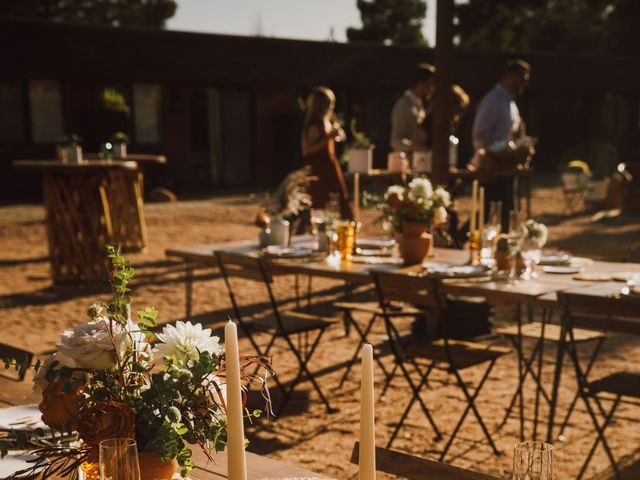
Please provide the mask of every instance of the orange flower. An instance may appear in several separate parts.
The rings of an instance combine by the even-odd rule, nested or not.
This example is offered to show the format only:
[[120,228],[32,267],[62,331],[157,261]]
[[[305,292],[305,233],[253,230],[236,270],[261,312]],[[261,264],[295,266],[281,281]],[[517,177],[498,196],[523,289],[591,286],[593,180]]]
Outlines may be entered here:
[[60,380],[50,383],[43,392],[43,397],[38,409],[42,412],[42,421],[52,429],[63,430],[75,429],[78,421],[78,415],[80,404],[78,400],[82,392],[81,388],[68,392],[64,390],[64,382]]
[[393,192],[388,195],[387,200],[388,205],[391,210],[396,210],[401,206],[402,202],[402,201],[398,193],[394,192]]
[[124,403],[112,401],[106,401],[91,407],[83,408],[80,412],[78,424],[78,431],[80,438],[96,452],[100,441],[111,438],[135,438],[135,415],[132,409]]

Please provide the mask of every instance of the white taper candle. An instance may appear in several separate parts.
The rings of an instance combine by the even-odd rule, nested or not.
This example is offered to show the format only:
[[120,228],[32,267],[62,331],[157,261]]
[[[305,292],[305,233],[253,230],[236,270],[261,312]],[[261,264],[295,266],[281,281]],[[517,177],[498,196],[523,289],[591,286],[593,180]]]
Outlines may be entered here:
[[246,480],[246,463],[244,443],[243,409],[242,402],[240,363],[238,346],[237,329],[235,324],[230,319],[225,328],[226,381],[227,403],[227,467],[229,480]]

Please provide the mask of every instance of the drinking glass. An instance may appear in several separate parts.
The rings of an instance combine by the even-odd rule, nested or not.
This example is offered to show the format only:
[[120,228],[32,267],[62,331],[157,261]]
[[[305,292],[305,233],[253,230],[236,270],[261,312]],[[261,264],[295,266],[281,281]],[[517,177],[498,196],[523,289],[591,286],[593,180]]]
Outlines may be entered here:
[[494,257],[496,244],[498,236],[501,232],[502,228],[501,224],[502,212],[502,201],[491,201],[489,213],[487,221],[481,234],[481,263],[486,266],[492,266],[494,263]]
[[337,234],[337,249],[340,254],[340,259],[348,259],[352,253],[355,246],[356,228],[357,227],[356,222],[348,221],[336,225],[335,230]]
[[104,440],[99,444],[99,464],[100,480],[141,480],[138,457],[137,446],[135,440],[127,438],[116,438]]
[[524,228],[522,225],[518,212],[511,211],[510,214],[508,238],[507,236],[510,255],[510,264],[509,283],[515,283],[517,276],[517,256],[520,250],[520,246],[525,234]]
[[512,480],[554,480],[554,467],[553,446],[543,442],[528,441],[516,444],[514,449],[513,472]]

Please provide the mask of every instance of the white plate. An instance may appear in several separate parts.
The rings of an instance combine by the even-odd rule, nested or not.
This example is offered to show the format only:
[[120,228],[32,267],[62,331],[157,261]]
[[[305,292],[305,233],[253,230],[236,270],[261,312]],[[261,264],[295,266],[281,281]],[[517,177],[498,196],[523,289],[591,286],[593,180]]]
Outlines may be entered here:
[[[29,460],[35,460],[38,456],[18,451],[10,451],[4,458],[0,459],[0,478],[5,478],[15,473],[16,472],[30,468],[35,464]],[[46,461],[46,463],[41,464],[35,473],[41,471],[50,462]],[[24,478],[32,478],[31,476],[27,477]]]
[[0,430],[33,430],[37,428],[49,429],[41,420],[41,413],[36,404],[31,404],[29,405],[24,405],[11,407],[0,409]]
[[395,239],[380,239],[372,238],[374,239],[361,238],[357,238],[356,241],[356,246],[363,249],[376,249],[393,248],[396,243]]
[[543,266],[547,266],[564,265],[568,264],[571,260],[571,256],[567,253],[559,252],[560,253],[546,254],[541,255],[541,258],[539,264]]
[[287,258],[291,258],[308,256],[312,254],[313,250],[309,248],[295,247],[269,246],[264,249],[264,255],[270,257]]
[[488,274],[488,271],[481,265],[476,266],[470,265],[462,265],[446,263],[441,263],[425,262],[422,267],[429,273],[454,278],[460,278],[484,276]]
[[542,270],[546,273],[555,274],[572,274],[581,272],[583,269],[583,267],[569,266],[563,266],[557,265],[559,266],[544,266]]

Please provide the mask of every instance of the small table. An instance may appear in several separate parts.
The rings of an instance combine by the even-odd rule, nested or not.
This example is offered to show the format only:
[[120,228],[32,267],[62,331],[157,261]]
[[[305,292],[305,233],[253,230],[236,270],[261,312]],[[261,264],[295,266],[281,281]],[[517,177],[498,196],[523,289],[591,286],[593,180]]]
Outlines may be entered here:
[[143,208],[141,185],[138,179],[139,170],[136,162],[126,161],[109,162],[89,161],[77,165],[65,164],[55,160],[27,160],[12,162],[16,169],[42,172],[44,201],[47,214],[47,232],[53,279],[55,284],[94,284],[104,282],[104,272],[105,244],[115,244],[127,249],[141,249],[146,246],[147,236]]

